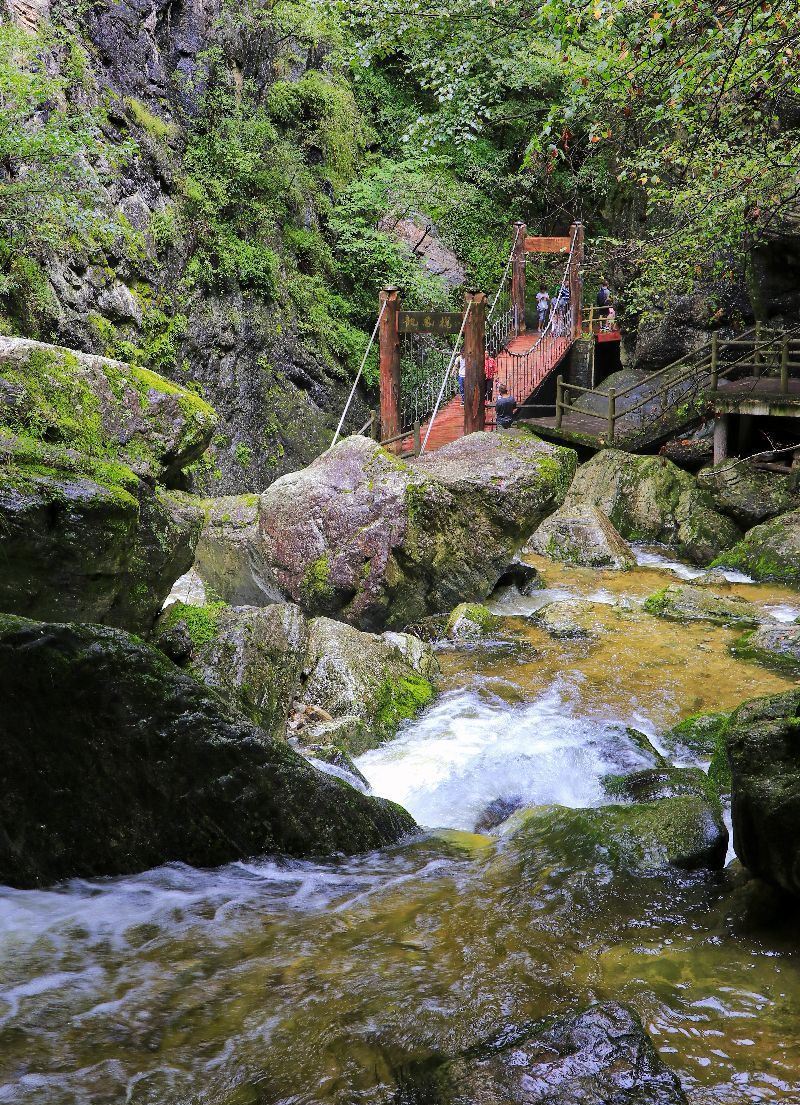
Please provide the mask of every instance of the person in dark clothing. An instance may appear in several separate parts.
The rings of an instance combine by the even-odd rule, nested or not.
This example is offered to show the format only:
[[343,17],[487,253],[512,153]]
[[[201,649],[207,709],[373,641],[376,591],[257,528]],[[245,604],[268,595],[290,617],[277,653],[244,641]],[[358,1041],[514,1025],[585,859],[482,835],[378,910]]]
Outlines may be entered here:
[[608,313],[608,309],[611,299],[611,295],[610,290],[606,281],[602,278],[601,283],[596,299],[596,303],[598,310],[597,315],[601,322],[601,328]]
[[509,395],[507,386],[504,384],[500,384],[498,390],[498,398],[495,405],[497,425],[504,428],[508,428],[513,425],[514,418],[516,411],[516,401],[514,397]]

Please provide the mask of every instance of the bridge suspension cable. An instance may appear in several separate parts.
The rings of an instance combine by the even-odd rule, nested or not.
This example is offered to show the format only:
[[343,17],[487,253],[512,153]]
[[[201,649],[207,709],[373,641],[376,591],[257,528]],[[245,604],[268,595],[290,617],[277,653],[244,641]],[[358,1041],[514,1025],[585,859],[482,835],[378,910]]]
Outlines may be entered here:
[[420,450],[420,455],[424,453],[433,425],[438,413],[447,384],[451,376],[463,337],[466,325],[472,306],[472,301],[467,305],[458,335],[455,342],[449,362],[444,374],[434,409],[431,415]]
[[377,318],[373,331],[366,348],[359,368],[331,443],[328,449],[333,448],[339,437],[346,417],[365,367],[367,359],[376,337],[388,302],[384,300]]

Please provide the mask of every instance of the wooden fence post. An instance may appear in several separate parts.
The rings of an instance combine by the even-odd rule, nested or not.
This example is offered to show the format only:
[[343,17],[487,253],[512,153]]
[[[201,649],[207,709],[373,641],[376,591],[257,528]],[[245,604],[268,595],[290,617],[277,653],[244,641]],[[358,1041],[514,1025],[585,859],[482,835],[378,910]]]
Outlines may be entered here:
[[616,407],[616,390],[611,387],[608,391],[608,407],[607,444],[612,445],[614,441],[615,433]]
[[582,281],[581,270],[584,259],[584,228],[582,222],[576,221],[571,227],[570,236],[573,243],[572,258],[569,274],[569,281],[570,299],[572,314],[572,324],[571,335],[574,339],[580,336],[582,315]]
[[561,428],[563,416],[563,376],[558,374],[556,382],[556,406],[555,425],[557,429]]
[[400,306],[400,296],[397,287],[389,286],[380,291],[380,307],[384,308],[379,330],[380,402],[380,439],[384,440],[400,433],[400,380],[401,370],[398,325],[398,314]]
[[718,347],[719,337],[717,332],[713,332],[711,339],[711,390],[716,392],[718,384]]
[[789,342],[788,338],[783,338],[781,353],[780,386],[781,394],[787,394],[788,390],[789,362]]
[[761,352],[762,328],[762,324],[759,320],[755,327],[755,336],[754,355],[753,359],[754,365],[754,378],[760,378],[761,372]]
[[464,333],[463,353],[466,363],[464,417],[464,434],[485,429],[485,352],[486,294],[476,291],[469,291],[465,298],[465,309],[471,305]]
[[515,224],[516,242],[513,254],[511,296],[515,332],[518,336],[526,331],[525,311],[526,307],[526,257],[525,240],[527,236],[527,225],[518,220]]

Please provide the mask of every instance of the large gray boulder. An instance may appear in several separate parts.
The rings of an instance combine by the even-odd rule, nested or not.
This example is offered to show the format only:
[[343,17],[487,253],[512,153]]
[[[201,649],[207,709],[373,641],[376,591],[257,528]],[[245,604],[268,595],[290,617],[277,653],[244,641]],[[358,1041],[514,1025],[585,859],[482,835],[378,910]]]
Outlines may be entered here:
[[741,532],[731,520],[717,510],[709,493],[700,489],[692,476],[663,457],[641,456],[613,449],[601,451],[579,468],[562,507],[562,516],[579,515],[592,508],[602,512],[623,538],[629,541],[669,544],[681,555],[698,564],[706,564],[723,550],[731,547],[741,538]]
[[746,530],[782,513],[788,512],[800,505],[800,501],[790,476],[778,473],[765,472],[742,460],[728,459],[722,463],[702,469],[697,476],[697,486],[710,494],[717,508],[730,516]]
[[42,885],[63,878],[132,872],[173,860],[203,867],[263,853],[297,856],[325,856],[371,849],[393,841],[415,828],[411,817],[392,803],[367,797],[340,780],[317,771],[287,745],[225,707],[218,697],[154,649],[122,631],[91,625],[46,624],[2,615],[0,619],[0,692],[4,714],[0,769],[4,790],[4,816],[0,839],[0,882],[17,887]]
[[147,634],[174,581],[191,566],[204,513],[187,497],[169,488],[208,445],[217,419],[209,406],[191,392],[145,370],[118,362],[21,339],[0,338],[0,452],[5,462],[0,468],[0,610],[36,618],[100,622]]
[[573,565],[594,568],[630,569],[635,565],[635,557],[627,544],[604,514],[589,504],[579,506],[570,504],[563,506],[543,522],[529,542],[529,548],[554,560]]
[[630,1007],[613,1002],[594,1005],[576,1015],[557,1017],[538,1026],[504,1032],[502,1038],[472,1049],[468,1055],[436,1065],[429,1062],[419,1071],[412,1070],[407,1100],[410,1105],[688,1105],[678,1077],[661,1060],[637,1013]]
[[295,604],[278,603],[260,607],[232,607],[222,603],[196,605],[174,602],[159,618],[154,635],[154,642],[196,678],[215,691],[236,709],[241,711],[257,725],[278,737],[285,737],[287,721],[292,703],[297,693],[306,656],[309,634],[306,618]]
[[800,897],[800,690],[745,702],[733,713],[726,734],[726,748],[731,771],[731,791],[734,848],[741,862],[754,874]]
[[776,582],[800,589],[800,510],[793,510],[763,523],[749,530],[740,542],[717,557],[714,565],[738,569],[760,582]]
[[[393,736],[402,722],[415,716],[434,696],[434,681],[439,672],[439,666],[431,647],[410,634],[390,632],[380,635],[360,631],[347,624],[326,618],[316,618],[311,621],[302,685],[298,693],[304,703],[319,707],[337,721],[347,719],[334,730],[325,729],[329,741],[357,755]],[[321,730],[314,726],[308,736],[315,741],[320,740]]]
[[[212,520],[203,535],[197,569],[211,589],[225,599],[260,593],[264,602],[280,597],[296,602],[309,613],[335,616],[363,629],[401,628],[430,614],[448,611],[460,602],[482,599],[493,589],[515,553],[545,516],[560,504],[576,466],[574,451],[546,444],[526,433],[504,435],[478,432],[407,464],[365,437],[349,437],[301,471],[282,477],[260,496],[254,513],[249,503],[238,512],[229,504],[210,512]],[[232,531],[230,518],[250,518]]]

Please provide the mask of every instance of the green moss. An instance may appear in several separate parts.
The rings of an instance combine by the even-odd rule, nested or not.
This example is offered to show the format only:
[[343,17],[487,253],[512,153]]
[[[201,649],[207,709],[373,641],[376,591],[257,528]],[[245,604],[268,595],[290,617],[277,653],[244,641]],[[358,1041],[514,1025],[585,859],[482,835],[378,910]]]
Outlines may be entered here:
[[334,597],[335,591],[330,582],[330,563],[327,555],[324,554],[308,565],[300,585],[300,590],[305,603],[312,608],[326,608]]
[[776,648],[766,648],[758,646],[758,630],[754,629],[748,631],[731,644],[730,652],[737,658],[759,663],[776,671],[790,675],[797,675],[800,671],[800,658],[791,652],[784,652]]
[[158,636],[180,624],[184,625],[193,644],[197,649],[213,641],[217,636],[219,619],[222,612],[228,607],[225,602],[215,602],[204,605],[192,605],[176,602],[169,606],[159,621]]
[[126,97],[125,101],[136,123],[146,131],[151,137],[161,140],[167,140],[175,136],[178,129],[175,124],[169,123],[155,115],[139,100],[133,97]]
[[659,616],[666,610],[670,608],[670,602],[667,594],[668,588],[665,588],[660,591],[656,592],[648,597],[644,602],[643,609],[648,613]]
[[393,680],[388,678],[381,684],[376,697],[376,723],[381,732],[387,735],[393,735],[402,721],[412,718],[430,702],[434,695],[434,689],[431,683],[423,677],[415,674],[410,674]]
[[682,747],[700,756],[711,756],[724,738],[731,716],[730,712],[717,712],[693,715],[688,717],[662,735],[662,741],[667,748],[672,749]]

